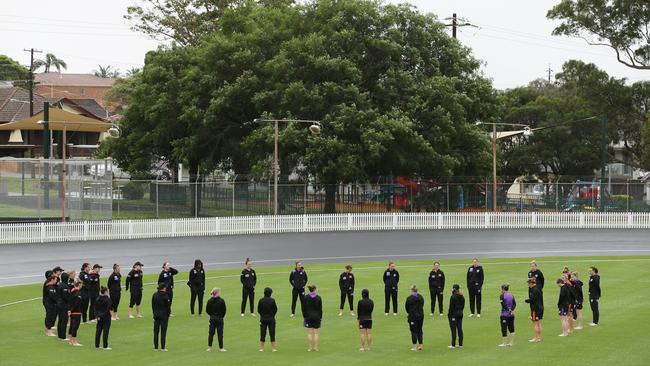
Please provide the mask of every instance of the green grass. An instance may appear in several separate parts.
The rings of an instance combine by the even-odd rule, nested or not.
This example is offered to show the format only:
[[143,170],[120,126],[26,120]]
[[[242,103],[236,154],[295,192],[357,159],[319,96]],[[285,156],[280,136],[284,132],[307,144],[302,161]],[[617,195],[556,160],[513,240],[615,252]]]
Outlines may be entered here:
[[[450,334],[446,317],[425,316],[425,351],[417,353],[411,352],[408,328],[403,310],[408,284],[415,283],[424,288],[431,261],[400,261],[397,266],[402,276],[398,317],[383,316],[383,293],[380,281],[385,262],[354,263],[357,279],[357,297],[363,287],[369,288],[376,307],[374,315],[374,347],[370,353],[359,353],[357,322],[347,313],[342,317],[337,317],[339,296],[337,278],[344,264],[307,265],[310,283],[316,283],[325,303],[319,354],[307,354],[306,349],[306,333],[299,318],[289,319],[290,290],[287,279],[290,267],[257,267],[259,280],[256,295],[260,296],[265,285],[272,287],[280,309],[278,316],[278,353],[257,353],[259,330],[257,318],[239,316],[241,290],[236,269],[209,271],[207,287],[221,287],[228,306],[225,328],[225,345],[227,353],[206,353],[208,317],[190,317],[188,307],[189,290],[185,285],[187,273],[177,276],[174,303],[175,317],[171,318],[168,333],[168,353],[154,353],[152,349],[152,325],[150,299],[154,289],[152,285],[145,286],[144,319],[126,319],[128,295],[123,293],[120,313],[123,320],[113,322],[110,339],[111,352],[98,351],[93,348],[94,325],[81,325],[79,339],[86,347],[73,348],[43,334],[43,310],[40,300],[0,308],[0,365],[67,365],[80,363],[98,365],[189,365],[214,364],[285,365],[289,364],[332,365],[339,363],[358,365],[428,365],[434,363],[444,365],[520,365],[529,364],[554,365],[647,365],[650,357],[647,334],[650,323],[650,257],[537,258],[547,278],[545,297],[544,342],[532,345],[526,341],[533,336],[525,302],[527,259],[491,259],[483,261],[486,277],[481,320],[464,317],[465,349],[449,351]],[[564,264],[584,274],[588,265],[598,265],[602,276],[601,327],[588,327],[567,338],[557,337],[561,329],[555,307],[558,292],[553,280]],[[500,341],[498,289],[501,282],[510,282],[519,305],[517,313],[517,342],[513,348],[503,349],[496,346]],[[0,288],[0,304],[41,296],[40,284]],[[447,276],[446,307],[451,283],[460,283],[463,288],[467,260],[443,260],[443,268]],[[590,321],[591,311],[585,308],[586,323]],[[429,304],[428,290],[422,293]],[[154,276],[147,276],[146,281],[154,281]]]

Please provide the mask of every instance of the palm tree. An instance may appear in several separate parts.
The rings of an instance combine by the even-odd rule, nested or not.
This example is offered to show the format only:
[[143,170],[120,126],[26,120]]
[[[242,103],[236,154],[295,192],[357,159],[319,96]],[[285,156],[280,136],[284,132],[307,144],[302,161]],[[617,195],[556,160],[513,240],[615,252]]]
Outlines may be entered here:
[[95,76],[103,78],[118,78],[120,75],[120,71],[117,69],[112,69],[114,68],[110,65],[102,66],[103,65],[98,65],[98,70],[93,71]]
[[54,54],[47,53],[44,59],[35,60],[33,66],[34,64],[34,71],[42,67],[45,67],[45,73],[49,73],[51,68],[52,67],[56,68],[57,72],[61,73],[61,68],[67,69],[67,63],[61,59],[57,58]]

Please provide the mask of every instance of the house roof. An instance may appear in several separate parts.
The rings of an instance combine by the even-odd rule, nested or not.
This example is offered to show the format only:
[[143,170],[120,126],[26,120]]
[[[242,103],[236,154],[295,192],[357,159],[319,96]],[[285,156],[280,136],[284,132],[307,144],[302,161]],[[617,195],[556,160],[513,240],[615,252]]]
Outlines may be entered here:
[[[29,117],[29,92],[24,89],[16,87],[12,87],[10,88],[0,88],[0,123],[10,122],[20,120]],[[54,104],[59,98],[46,98],[38,94],[34,94],[34,113],[36,114],[43,110],[43,101],[48,101]]]
[[65,98],[61,100],[61,101],[70,103],[79,107],[87,111],[94,116],[101,119],[106,119],[109,114],[107,110],[102,107],[95,99],[77,99]]
[[42,85],[65,86],[94,87],[111,87],[115,80],[111,78],[104,78],[98,77],[92,74],[78,74],[56,73],[52,72],[50,73],[43,73],[35,74],[35,80]]

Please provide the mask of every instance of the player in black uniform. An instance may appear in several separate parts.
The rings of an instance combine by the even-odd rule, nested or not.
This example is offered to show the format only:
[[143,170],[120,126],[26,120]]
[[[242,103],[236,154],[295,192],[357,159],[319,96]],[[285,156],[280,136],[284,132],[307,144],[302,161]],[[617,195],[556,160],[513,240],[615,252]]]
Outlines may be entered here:
[[409,327],[411,334],[412,346],[411,351],[418,351],[422,350],[423,344],[423,337],[424,305],[425,302],[423,297],[418,292],[416,285],[412,285],[410,289],[411,291],[410,295],[407,299],[405,305]]
[[136,316],[139,318],[143,317],[140,312],[140,306],[142,298],[143,280],[143,274],[142,269],[143,265],[141,262],[137,261],[133,266],[132,270],[128,274],[125,283],[127,292],[130,290],[129,313],[129,318],[134,319],[133,311],[134,305],[136,310]]
[[203,262],[197,258],[194,263],[194,267],[190,270],[189,275],[189,279],[187,283],[190,288],[191,293],[190,306],[191,315],[193,316],[194,314],[195,303],[198,297],[198,315],[201,316],[203,309],[203,300],[205,289],[205,272],[203,266]]
[[84,283],[80,280],[76,280],[72,289],[70,293],[71,298],[70,317],[70,322],[69,333],[70,337],[69,341],[70,345],[75,346],[82,346],[77,339],[77,332],[81,322],[81,314],[83,299],[80,290]]
[[52,330],[55,324],[57,313],[57,305],[58,299],[57,284],[58,280],[54,273],[48,273],[49,275],[45,284],[44,285],[44,292],[43,302],[45,309],[45,320],[44,324],[45,328],[45,335],[55,337],[56,335]]
[[242,291],[241,314],[242,318],[245,314],[246,302],[247,298],[249,301],[251,316],[255,317],[256,315],[254,311],[254,291],[256,284],[257,279],[255,270],[252,267],[252,262],[250,258],[246,258],[245,262],[245,266],[241,273],[240,277],[240,281],[242,284]]
[[534,260],[530,262],[530,270],[528,273],[528,278],[534,278],[536,281],[536,287],[542,292],[543,292],[544,284],[544,276],[541,270],[539,270],[537,262]]
[[597,326],[599,322],[599,300],[601,296],[600,277],[598,273],[598,269],[593,266],[588,268],[589,280],[589,295],[590,307],[592,311],[593,315],[593,319],[589,326]]
[[208,347],[207,352],[212,351],[213,338],[216,330],[218,339],[219,349],[222,353],[226,351],[223,344],[224,318],[226,314],[226,304],[221,295],[221,290],[218,288],[213,288],[211,292],[211,296],[206,305],[206,312],[210,317],[209,326]]
[[[463,348],[463,335],[462,322],[465,303],[465,299],[463,295],[460,291],[460,287],[457,283],[452,286],[452,293],[450,300],[448,311],[448,318],[451,331],[452,340],[451,345],[447,348]],[[458,336],[458,345],[456,345],[456,340]]]
[[166,336],[169,319],[171,315],[171,300],[167,293],[167,285],[164,283],[159,283],[157,289],[159,290],[152,295],[152,311],[154,322],[154,351],[158,351],[159,347],[159,335],[160,337],[160,349],[165,352],[167,351],[166,344]]
[[61,278],[57,286],[57,304],[56,306],[58,319],[57,326],[57,335],[60,340],[65,341],[69,340],[66,336],[67,327],[69,318],[68,314],[70,310],[72,298],[70,293],[69,274],[67,273],[62,273]]
[[264,297],[259,300],[257,308],[260,315],[260,352],[264,352],[264,346],[266,338],[267,328],[269,333],[272,348],[272,352],[276,352],[276,344],[275,333],[276,325],[275,316],[278,310],[276,302],[271,296],[272,294],[272,289],[268,287],[264,289]]
[[108,340],[111,323],[110,308],[111,310],[111,299],[110,299],[107,287],[101,286],[99,295],[95,303],[95,313],[97,322],[96,327],[95,342],[95,346],[98,350],[100,347],[100,337],[103,341],[103,350],[112,350],[108,345]]
[[308,277],[306,272],[300,261],[295,262],[295,268],[291,272],[289,277],[289,281],[292,286],[292,292],[291,317],[295,317],[295,311],[297,299],[300,299],[301,309],[304,298],[305,287],[308,281]]
[[99,296],[100,292],[100,272],[103,267],[98,264],[94,264],[92,269],[88,275],[88,293],[90,306],[89,307],[89,320],[93,323],[97,321],[96,316],[96,302]]
[[542,293],[536,283],[536,278],[528,278],[529,297],[524,301],[530,304],[531,314],[531,319],[533,323],[535,336],[528,342],[541,342],[542,338],[542,328],[541,321],[543,318],[544,309]]
[[353,317],[354,315],[353,300],[353,296],[355,284],[355,278],[352,272],[352,265],[345,265],[345,271],[339,276],[339,285],[341,297],[340,306],[339,316],[342,316],[346,298],[346,296],[349,303],[350,312]]
[[396,269],[396,264],[392,261],[390,261],[387,270],[383,274],[383,278],[385,298],[385,315],[388,316],[390,311],[390,303],[392,298],[393,311],[393,315],[396,316],[397,314],[397,305],[398,287],[400,276],[399,278],[399,273]]
[[318,347],[319,329],[321,326],[321,322],[323,314],[322,307],[322,298],[317,294],[315,285],[309,285],[308,288],[309,292],[303,301],[302,310],[304,321],[304,325],[308,330],[308,352],[314,351],[318,352],[319,348]]
[[164,284],[166,289],[166,294],[169,300],[170,310],[170,317],[174,315],[171,314],[171,308],[173,301],[173,297],[174,281],[173,276],[179,273],[176,269],[172,268],[170,262],[164,262],[162,267],[163,269],[159,275],[158,282]]
[[570,313],[571,297],[570,290],[566,283],[565,279],[559,278],[556,282],[560,289],[559,297],[557,306],[563,331],[559,336],[563,337],[568,336],[570,332],[569,330],[568,317]]
[[[568,332],[571,333],[573,332],[574,322],[573,313],[575,305],[575,292],[574,285],[572,279],[572,275],[570,271],[563,271],[561,277],[565,282],[565,286],[568,290],[568,303],[569,301],[568,309],[568,313],[566,318],[568,325]],[[568,270],[568,267],[565,267],[565,270]]]
[[82,304],[81,312],[82,314],[82,322],[87,324],[88,319],[88,315],[90,296],[89,292],[90,280],[89,274],[91,271],[91,267],[89,263],[82,263],[81,270],[79,274],[79,279],[82,281],[83,285],[81,288]]
[[577,272],[571,272],[573,287],[573,296],[574,298],[573,311],[571,315],[578,324],[574,329],[578,330],[582,330],[584,326],[583,309],[583,303],[584,299],[583,290],[583,282],[580,280]]
[[358,324],[360,331],[360,338],[361,346],[360,351],[370,351],[372,344],[372,315],[374,308],[374,302],[369,297],[369,289],[363,289],[361,293],[362,298],[357,305]]
[[443,316],[443,294],[445,283],[445,277],[444,273],[440,268],[440,263],[436,261],[433,266],[433,268],[429,275],[428,281],[431,298],[431,308],[430,315],[433,316],[435,312],[435,304],[437,298],[439,311],[440,316]]
[[121,296],[121,280],[122,276],[120,271],[121,269],[119,264],[115,263],[113,266],[113,273],[109,277],[107,283],[108,288],[111,301],[111,320],[119,320],[118,311],[118,307],[120,302]]
[[477,318],[481,316],[482,291],[482,287],[484,280],[484,271],[477,258],[473,258],[472,265],[468,268],[467,275],[467,285],[469,293],[469,298],[470,312],[469,317],[473,317],[476,313]]

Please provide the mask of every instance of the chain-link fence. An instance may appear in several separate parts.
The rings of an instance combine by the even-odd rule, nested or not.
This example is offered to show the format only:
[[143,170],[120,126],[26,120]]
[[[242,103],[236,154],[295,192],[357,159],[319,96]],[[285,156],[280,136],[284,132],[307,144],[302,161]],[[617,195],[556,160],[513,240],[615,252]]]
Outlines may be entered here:
[[[325,212],[327,189],[334,193],[329,195],[336,213],[407,212],[476,212],[493,210],[492,183],[481,183],[413,183],[402,184],[341,184],[328,186],[313,184],[279,184],[278,189],[278,214],[312,214]],[[229,182],[173,183],[158,181],[114,181],[113,186],[113,218],[129,219],[187,217],[267,215],[274,212],[274,188],[272,184],[255,182]],[[644,212],[650,211],[650,183],[637,181],[609,182],[602,187],[604,193],[601,200],[601,184],[596,181],[577,180],[569,183],[497,183],[496,210],[505,212],[596,211],[619,212],[625,211]]]
[[107,160],[67,160],[65,164],[59,160],[1,158],[0,163],[0,222],[83,220],[104,220],[112,218],[111,162]]

